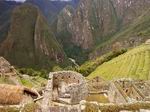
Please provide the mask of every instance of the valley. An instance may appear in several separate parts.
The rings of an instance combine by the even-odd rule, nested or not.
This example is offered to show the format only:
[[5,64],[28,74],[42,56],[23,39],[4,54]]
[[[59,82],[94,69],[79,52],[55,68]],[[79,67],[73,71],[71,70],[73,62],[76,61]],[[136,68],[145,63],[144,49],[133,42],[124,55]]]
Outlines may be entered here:
[[0,112],[150,112],[150,0],[17,0],[0,0]]

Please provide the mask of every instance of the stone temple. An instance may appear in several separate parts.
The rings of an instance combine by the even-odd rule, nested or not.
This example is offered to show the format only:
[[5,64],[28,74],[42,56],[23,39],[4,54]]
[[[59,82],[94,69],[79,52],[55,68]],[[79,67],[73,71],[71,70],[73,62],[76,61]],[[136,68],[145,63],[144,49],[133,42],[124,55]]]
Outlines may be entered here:
[[[145,112],[148,110],[144,111],[140,109],[145,109],[150,108],[150,82],[148,81],[139,80],[125,79],[121,79],[110,81],[106,81],[100,77],[96,77],[90,80],[85,79],[82,75],[76,72],[70,71],[62,71],[60,72],[51,72],[49,75],[49,80],[47,84],[46,88],[44,92],[42,101],[41,106],[41,111],[44,112],[75,112],[96,112],[103,111],[100,109],[104,109],[107,112],[128,112],[132,111],[134,106],[134,110],[136,110],[140,112]],[[109,111],[109,110],[112,106],[113,111]],[[105,99],[105,102],[101,101]],[[117,110],[119,111],[114,111]]]
[[[76,105],[77,105],[83,100],[87,97],[88,93],[88,90],[86,81],[84,77],[80,74],[76,72],[70,71],[64,71],[60,72],[54,72],[49,74],[49,80],[45,91],[44,96],[42,103],[43,112],[47,112],[52,109],[52,110],[56,110],[58,107],[59,105],[59,109],[63,104],[63,109],[64,107],[64,106],[69,107],[70,105],[74,105],[76,109],[77,108]],[[68,112],[73,111],[75,109],[71,107],[72,108],[67,108]],[[77,110],[75,111],[76,112],[77,112]]]

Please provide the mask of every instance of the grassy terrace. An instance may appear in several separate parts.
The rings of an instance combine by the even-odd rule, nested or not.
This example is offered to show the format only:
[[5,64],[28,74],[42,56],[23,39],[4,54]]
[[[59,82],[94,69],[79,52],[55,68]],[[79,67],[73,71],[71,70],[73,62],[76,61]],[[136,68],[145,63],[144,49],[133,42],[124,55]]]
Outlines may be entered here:
[[149,73],[150,71],[150,45],[143,44],[143,45],[137,47],[133,49],[132,49],[126,53],[123,54],[109,61],[104,63],[98,67],[97,67],[95,71],[91,73],[88,77],[90,79],[95,77],[96,76],[101,76],[106,79],[108,80],[117,79],[115,78],[120,78],[124,77],[125,78],[142,79],[149,79],[150,77]]

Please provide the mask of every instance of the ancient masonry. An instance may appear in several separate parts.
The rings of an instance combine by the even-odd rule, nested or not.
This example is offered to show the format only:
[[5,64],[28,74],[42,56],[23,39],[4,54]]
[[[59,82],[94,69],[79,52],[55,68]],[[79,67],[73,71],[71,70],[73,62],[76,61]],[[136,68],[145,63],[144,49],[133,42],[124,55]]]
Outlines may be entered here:
[[[57,112],[80,112],[82,111],[87,112],[92,112],[90,111],[96,112],[100,111],[104,109],[104,110],[108,111],[111,108],[119,110],[116,112],[120,112],[126,110],[133,110],[132,106],[139,107],[134,109],[142,112],[143,110],[141,109],[150,109],[150,86],[150,82],[148,81],[137,81],[129,79],[121,79],[109,82],[106,81],[100,77],[96,77],[91,80],[85,80],[85,78],[80,74],[75,72],[69,71],[62,71],[60,72],[54,72],[49,74],[49,80],[46,89],[44,93],[44,97],[42,101],[42,112],[50,112],[48,111]],[[103,103],[94,103],[86,101],[86,98],[92,94],[105,94],[109,101],[107,104]],[[97,111],[94,109],[98,109]]]
[[108,94],[110,102],[117,103],[125,103],[137,101],[150,101],[150,90],[149,81],[136,81],[129,79],[121,79],[110,83],[110,89]]
[[[1,82],[2,84],[0,84],[0,105],[16,105],[20,106],[18,105],[23,104],[30,102],[32,99],[32,101],[38,97],[38,93],[35,91],[29,88],[22,86],[20,82],[18,80],[17,76],[18,74],[15,68],[12,66],[10,64],[7,60],[2,57],[0,57],[0,78],[6,80],[3,85],[3,81]],[[9,80],[10,81],[12,85],[9,84]],[[6,84],[7,82],[8,80],[8,84]]]
[[0,57],[0,75],[3,76],[9,76],[7,77],[12,76],[18,75],[17,74],[13,66],[11,66],[9,62],[2,57]]
[[[11,78],[12,81],[14,81],[14,85],[0,84],[0,107],[3,107],[3,105],[12,106],[17,106],[20,110],[20,106],[21,106],[30,102],[34,102],[34,103],[38,104],[39,108],[38,107],[38,112],[102,112],[100,111],[109,112],[127,112],[129,111],[150,112],[150,81],[137,80],[127,79],[121,79],[110,81],[106,81],[100,77],[96,77],[90,80],[86,79],[79,73],[71,71],[49,72],[49,79],[47,85],[39,96],[38,92],[28,88],[21,85],[17,82],[17,76],[18,74],[14,67],[11,66],[8,61],[1,57],[0,58],[0,72],[1,78],[7,78],[7,80]],[[108,100],[106,103],[102,103],[103,98]],[[91,98],[95,95],[97,100]],[[88,99],[92,99],[92,102],[91,100]]]
[[[121,79],[109,82],[109,89],[107,89],[105,84],[104,81],[105,80],[97,80],[101,78],[97,78],[99,77],[95,78],[91,81],[90,82],[90,86],[93,82],[93,85],[95,85],[96,82],[94,81],[97,81],[97,84],[101,82],[101,92],[104,93],[106,92],[108,96],[107,96],[109,100],[110,103],[106,103],[91,102],[87,102],[84,104],[85,108],[85,112],[91,112],[89,111],[97,112],[101,111],[110,112],[123,112],[121,111],[130,112],[134,111],[143,112],[150,112],[150,81],[137,80],[125,79]],[[105,92],[102,92],[102,90],[105,90]],[[94,87],[95,89],[95,86],[93,86]]]
[[[61,72],[54,72],[49,74],[49,80],[45,91],[44,96],[42,103],[42,112],[48,112],[51,110],[53,110],[55,112],[60,112],[57,110],[62,109],[67,110],[63,112],[78,112],[79,104],[80,101],[85,100],[88,94],[88,90],[86,81],[82,75],[76,72],[70,71],[63,71]],[[61,106],[62,104],[63,106],[63,107]],[[55,106],[56,105],[58,106]],[[55,111],[56,110],[58,111]]]

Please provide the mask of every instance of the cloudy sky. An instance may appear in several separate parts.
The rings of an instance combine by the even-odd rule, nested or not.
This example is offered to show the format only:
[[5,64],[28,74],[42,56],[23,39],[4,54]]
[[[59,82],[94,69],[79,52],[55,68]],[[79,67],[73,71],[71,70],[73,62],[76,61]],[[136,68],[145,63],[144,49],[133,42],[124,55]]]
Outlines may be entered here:
[[[26,0],[7,0],[10,1],[18,1],[21,2],[19,1],[23,2]],[[72,1],[70,0],[58,0],[61,1]],[[58,1],[56,0],[49,0],[52,1]]]

